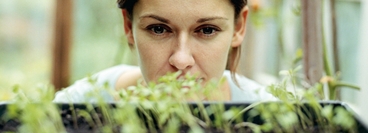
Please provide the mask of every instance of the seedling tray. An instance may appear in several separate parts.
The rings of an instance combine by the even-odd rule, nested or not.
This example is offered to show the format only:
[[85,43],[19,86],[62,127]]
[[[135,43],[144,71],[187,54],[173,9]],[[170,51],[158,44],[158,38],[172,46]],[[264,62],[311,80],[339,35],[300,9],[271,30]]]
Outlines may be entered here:
[[[78,103],[73,104],[55,103],[59,108],[60,115],[62,119],[65,128],[67,132],[71,133],[82,132],[100,132],[101,130],[97,128],[92,126],[82,117],[78,117],[75,119],[72,117],[76,110],[87,110],[87,105]],[[17,132],[18,128],[21,124],[19,119],[11,119],[7,118],[8,112],[7,108],[13,103],[0,103],[0,132]],[[320,102],[320,105],[324,106],[331,105],[335,108],[338,107],[342,107],[348,111],[351,112],[355,119],[356,123],[356,131],[360,133],[368,133],[368,128],[367,124],[362,121],[359,116],[354,113],[348,105],[342,102],[330,101],[325,102]],[[253,103],[241,102],[229,102],[225,103],[211,102],[204,102],[202,105],[206,107],[213,105],[223,105],[224,109],[228,110],[232,108],[245,108],[251,105]],[[245,121],[260,125],[264,123],[261,117],[252,115],[251,111],[252,109],[244,112],[240,117]],[[194,110],[198,109],[199,107],[198,103],[189,103],[188,104],[191,111],[194,112]],[[146,122],[147,118],[141,111],[137,110],[136,113],[140,114],[140,119]],[[207,132],[224,132],[215,128],[208,128],[204,130]],[[189,130],[188,126],[183,125],[180,132],[188,132]],[[249,129],[240,130],[234,129],[233,132],[251,132],[251,130]],[[319,132],[319,128],[324,128],[316,125],[314,126],[318,129],[312,129],[307,131],[315,132]],[[302,110],[304,111],[312,110],[308,103],[305,103],[305,107],[307,107]],[[113,132],[119,132],[121,131],[119,126],[115,126]],[[110,102],[109,106],[116,108],[116,104]],[[215,116],[211,115],[208,117],[214,122]],[[274,101],[269,103],[261,103],[266,104],[275,103]],[[95,106],[94,109],[98,110],[99,107]],[[104,117],[100,113],[98,117]],[[338,132],[348,132],[343,130],[342,130]],[[199,119],[203,117],[198,116]],[[278,104],[284,104],[279,102]],[[99,112],[97,110],[97,115]],[[159,132],[161,130],[156,130]]]

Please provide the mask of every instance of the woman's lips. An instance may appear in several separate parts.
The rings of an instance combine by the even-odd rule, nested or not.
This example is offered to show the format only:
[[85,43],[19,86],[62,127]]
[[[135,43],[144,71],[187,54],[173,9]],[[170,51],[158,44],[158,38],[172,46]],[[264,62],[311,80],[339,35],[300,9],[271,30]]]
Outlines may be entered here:
[[[177,78],[177,80],[182,79],[186,79],[185,73],[184,75],[182,74],[183,75],[179,75]],[[195,80],[196,82],[200,82],[204,81],[204,78],[202,77],[200,78],[196,78]]]

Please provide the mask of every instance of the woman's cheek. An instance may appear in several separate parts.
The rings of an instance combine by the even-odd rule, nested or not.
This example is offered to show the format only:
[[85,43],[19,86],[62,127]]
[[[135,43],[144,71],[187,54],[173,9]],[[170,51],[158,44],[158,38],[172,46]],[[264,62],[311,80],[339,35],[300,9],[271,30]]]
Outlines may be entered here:
[[158,46],[155,42],[149,41],[143,42],[141,38],[141,42],[137,42],[137,47],[140,60],[140,66],[142,70],[142,73],[146,81],[152,81],[157,80],[157,78],[161,75],[155,75],[158,74],[165,73],[161,71],[168,71],[165,64],[167,62],[168,58],[169,50],[168,52],[167,48],[162,48],[159,44]]

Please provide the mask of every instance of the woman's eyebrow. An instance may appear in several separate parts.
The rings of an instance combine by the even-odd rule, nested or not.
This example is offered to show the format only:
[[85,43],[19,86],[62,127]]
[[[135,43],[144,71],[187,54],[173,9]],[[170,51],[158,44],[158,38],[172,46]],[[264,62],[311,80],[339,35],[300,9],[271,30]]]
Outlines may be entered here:
[[209,21],[216,20],[220,19],[218,20],[228,20],[228,18],[215,16],[216,17],[212,17],[202,18],[198,20],[197,19],[197,23],[203,23]]
[[149,15],[145,15],[138,18],[140,19],[147,18],[151,18],[155,19],[164,23],[169,23],[170,21],[169,20],[159,16],[151,14],[147,14]]
[[[147,14],[149,15],[144,15],[140,17],[139,18],[139,19],[150,18],[155,19],[161,22],[165,23],[169,23],[171,22],[167,19],[153,14]],[[212,17],[201,18],[197,20],[197,23],[203,23],[208,21],[217,20],[228,20],[228,18],[216,16]]]

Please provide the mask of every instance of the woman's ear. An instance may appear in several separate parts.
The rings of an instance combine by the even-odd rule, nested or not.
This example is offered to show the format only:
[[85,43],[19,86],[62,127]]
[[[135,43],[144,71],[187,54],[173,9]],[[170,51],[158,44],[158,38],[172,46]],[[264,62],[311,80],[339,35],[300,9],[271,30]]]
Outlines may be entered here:
[[133,45],[134,44],[134,40],[132,26],[132,21],[130,16],[127,10],[123,9],[122,11],[124,26],[125,35],[126,35],[129,45]]
[[241,11],[239,14],[238,18],[234,20],[236,21],[235,24],[234,34],[231,47],[237,47],[241,45],[244,39],[246,32],[246,23],[248,12],[248,8],[246,5]]

